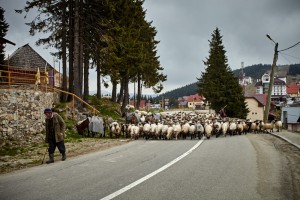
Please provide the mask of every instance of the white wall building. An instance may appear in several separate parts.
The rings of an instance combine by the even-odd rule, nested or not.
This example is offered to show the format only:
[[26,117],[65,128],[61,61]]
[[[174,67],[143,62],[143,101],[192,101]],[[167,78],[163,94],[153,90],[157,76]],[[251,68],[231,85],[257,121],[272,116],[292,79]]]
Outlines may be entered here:
[[[285,97],[287,93],[286,92],[286,77],[274,77],[274,81],[271,95],[273,99],[274,98]],[[256,94],[268,94],[269,87],[270,81],[270,75],[267,73],[265,73],[262,77],[262,79],[257,81],[256,86],[255,84],[256,90]]]

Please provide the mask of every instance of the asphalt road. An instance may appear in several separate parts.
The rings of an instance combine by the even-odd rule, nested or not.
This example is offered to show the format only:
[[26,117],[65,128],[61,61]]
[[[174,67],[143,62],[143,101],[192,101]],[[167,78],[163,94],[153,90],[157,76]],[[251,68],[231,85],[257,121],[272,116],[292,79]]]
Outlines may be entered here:
[[10,199],[86,199],[122,199],[138,200],[145,199],[162,199],[166,200],[183,199],[264,199],[299,199],[300,193],[298,186],[300,174],[299,170],[300,160],[299,152],[279,139],[267,134],[254,135],[250,134],[239,136],[214,138],[202,141],[197,140],[147,141],[142,139],[106,150],[71,159],[64,162],[57,162],[53,164],[35,167],[0,176],[0,200]]

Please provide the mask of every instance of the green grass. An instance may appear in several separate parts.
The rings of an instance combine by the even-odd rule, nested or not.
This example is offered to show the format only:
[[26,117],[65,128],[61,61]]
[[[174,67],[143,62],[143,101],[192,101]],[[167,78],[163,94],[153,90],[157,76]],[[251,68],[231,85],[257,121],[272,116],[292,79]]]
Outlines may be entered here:
[[0,149],[0,156],[16,156],[16,155],[24,152],[25,150],[24,148],[20,147],[4,146]]
[[122,119],[120,111],[120,106],[118,103],[110,101],[109,99],[99,99],[95,96],[90,96],[89,99],[92,105],[93,106],[99,111],[100,111],[99,115],[103,117],[110,117],[114,119],[114,120],[118,120],[118,121]]

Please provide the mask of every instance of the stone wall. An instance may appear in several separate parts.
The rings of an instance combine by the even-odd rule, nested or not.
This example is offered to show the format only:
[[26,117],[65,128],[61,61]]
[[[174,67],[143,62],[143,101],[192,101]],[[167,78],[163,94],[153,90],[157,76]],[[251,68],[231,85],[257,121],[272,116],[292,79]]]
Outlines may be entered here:
[[43,133],[45,128],[44,125],[45,117],[43,112],[46,107],[50,107],[51,108],[54,102],[57,102],[58,96],[54,93],[29,90],[16,90],[12,89],[10,90],[0,89],[0,147],[4,145],[25,143],[30,142],[38,142],[44,139]]

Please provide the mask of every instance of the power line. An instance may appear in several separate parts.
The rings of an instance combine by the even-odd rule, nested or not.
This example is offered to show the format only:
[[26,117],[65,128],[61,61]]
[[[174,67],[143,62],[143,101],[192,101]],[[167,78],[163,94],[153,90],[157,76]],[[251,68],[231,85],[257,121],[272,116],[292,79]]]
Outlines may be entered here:
[[292,48],[300,44],[300,42],[297,43],[285,49],[277,51],[280,52],[281,52]]

